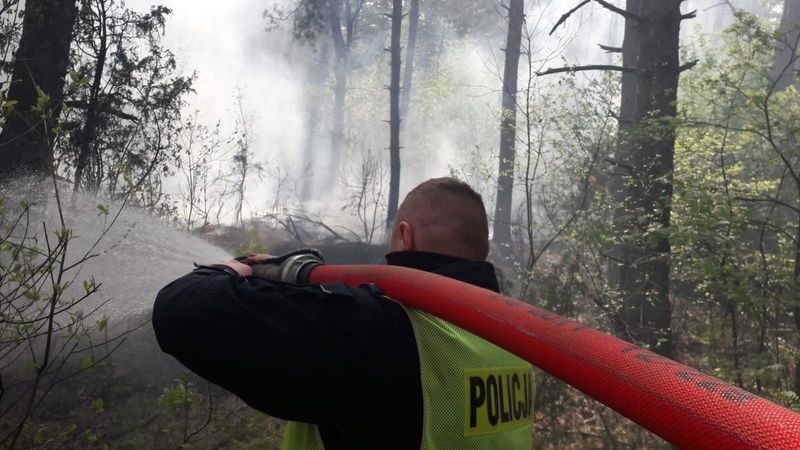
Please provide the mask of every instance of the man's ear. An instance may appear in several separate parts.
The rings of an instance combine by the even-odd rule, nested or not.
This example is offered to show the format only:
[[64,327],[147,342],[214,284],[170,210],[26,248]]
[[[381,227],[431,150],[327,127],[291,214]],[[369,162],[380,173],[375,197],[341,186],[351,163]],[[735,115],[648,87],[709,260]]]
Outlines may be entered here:
[[416,250],[416,245],[413,227],[409,223],[405,221],[401,221],[398,225],[397,231],[400,239],[400,247],[402,251]]

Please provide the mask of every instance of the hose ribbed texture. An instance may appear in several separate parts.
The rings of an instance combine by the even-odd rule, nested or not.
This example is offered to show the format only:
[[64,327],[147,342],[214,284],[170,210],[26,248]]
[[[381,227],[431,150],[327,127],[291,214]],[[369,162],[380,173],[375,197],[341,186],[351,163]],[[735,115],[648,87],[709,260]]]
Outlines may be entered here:
[[340,281],[355,286],[373,282],[387,295],[408,307],[432,314],[486,339],[528,361],[540,369],[562,380],[615,410],[678,447],[689,449],[800,449],[800,414],[689,367],[577,322],[494,292],[430,273],[402,267],[377,265],[324,265],[313,269],[310,282],[319,283]]

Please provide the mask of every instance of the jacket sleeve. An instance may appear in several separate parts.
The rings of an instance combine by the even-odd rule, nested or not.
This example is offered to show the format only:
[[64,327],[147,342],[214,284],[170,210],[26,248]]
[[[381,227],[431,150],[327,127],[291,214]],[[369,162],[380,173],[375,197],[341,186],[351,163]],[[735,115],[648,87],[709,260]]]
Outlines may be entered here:
[[159,291],[154,305],[152,322],[159,344],[164,352],[172,355],[195,373],[232,392],[257,409],[278,417],[312,423],[350,421],[380,402],[393,401],[392,396],[418,395],[419,364],[415,341],[408,317],[399,305],[372,295],[367,287],[357,289],[339,285],[293,285],[275,282],[257,277],[243,277],[212,268],[201,268],[174,281]]

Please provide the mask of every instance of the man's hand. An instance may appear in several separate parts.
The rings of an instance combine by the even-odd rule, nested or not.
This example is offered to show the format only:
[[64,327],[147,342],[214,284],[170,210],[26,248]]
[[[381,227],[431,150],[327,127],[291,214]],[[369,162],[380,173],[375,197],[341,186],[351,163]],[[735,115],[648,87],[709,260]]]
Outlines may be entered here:
[[279,256],[251,253],[244,257],[240,257],[220,264],[228,267],[243,277],[247,277],[256,275],[261,277],[279,281],[294,283],[306,283],[311,270],[324,262],[321,255],[315,249],[302,249]]
[[253,275],[253,270],[251,266],[247,263],[243,263],[234,259],[220,264],[230,267],[240,275],[244,277]]
[[[314,249],[301,249],[278,256],[267,254],[261,254],[251,253],[244,257],[237,258],[237,262],[248,267],[248,275],[254,275],[273,280],[294,283],[307,283],[310,272],[314,267],[324,263],[322,256]],[[237,272],[242,273],[239,269],[234,268]]]
[[242,262],[250,266],[261,263],[265,262],[266,260],[275,258],[275,256],[268,254],[262,254],[250,253]]
[[242,276],[250,276],[254,275],[252,267],[255,264],[263,263],[265,261],[275,257],[268,254],[262,254],[250,253],[244,258],[234,259],[220,264],[230,267]]

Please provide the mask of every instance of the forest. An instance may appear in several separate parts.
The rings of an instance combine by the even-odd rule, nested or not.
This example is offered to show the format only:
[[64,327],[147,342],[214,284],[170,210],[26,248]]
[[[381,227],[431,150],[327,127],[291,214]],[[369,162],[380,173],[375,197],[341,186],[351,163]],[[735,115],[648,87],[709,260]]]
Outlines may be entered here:
[[[427,178],[450,175],[468,182],[484,197],[490,221],[491,253],[504,294],[583,323],[680,362],[789,409],[800,410],[800,0],[490,0],[271,0],[200,6],[189,1],[2,0],[0,10],[0,448],[280,448],[283,422],[258,413],[230,394],[192,374],[157,349],[147,310],[159,288],[200,262],[255,252],[279,253],[297,247],[318,247],[334,263],[383,263],[387,236],[405,192]],[[534,448],[672,448],[665,441],[558,379],[536,371]]]

